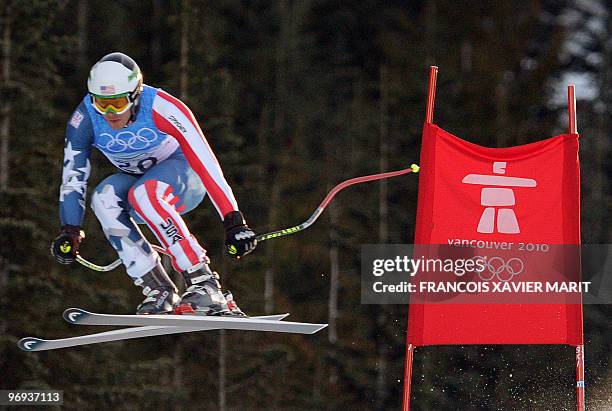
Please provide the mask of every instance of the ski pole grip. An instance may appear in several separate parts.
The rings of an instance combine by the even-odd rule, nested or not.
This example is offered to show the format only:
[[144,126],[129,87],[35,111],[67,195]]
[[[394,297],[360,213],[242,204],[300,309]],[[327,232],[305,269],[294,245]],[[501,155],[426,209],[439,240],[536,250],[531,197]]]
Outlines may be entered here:
[[73,256],[72,251],[72,246],[71,242],[69,238],[66,238],[63,242],[59,244],[58,249],[58,251],[62,256],[67,257],[71,257]]

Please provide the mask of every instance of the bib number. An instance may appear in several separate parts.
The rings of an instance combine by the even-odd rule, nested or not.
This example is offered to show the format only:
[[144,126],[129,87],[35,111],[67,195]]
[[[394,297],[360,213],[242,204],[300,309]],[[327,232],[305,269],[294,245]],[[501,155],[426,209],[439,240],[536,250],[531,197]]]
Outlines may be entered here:
[[149,169],[156,165],[158,161],[156,157],[148,157],[140,160],[135,164],[131,162],[121,161],[116,163],[117,167],[125,171],[130,172],[134,172],[136,168],[143,174]]

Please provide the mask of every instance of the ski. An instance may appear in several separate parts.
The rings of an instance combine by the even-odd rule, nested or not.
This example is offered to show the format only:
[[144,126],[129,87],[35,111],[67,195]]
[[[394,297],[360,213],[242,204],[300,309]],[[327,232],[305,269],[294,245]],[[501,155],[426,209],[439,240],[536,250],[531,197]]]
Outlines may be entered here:
[[[19,348],[29,352],[51,350],[62,348],[115,341],[146,337],[210,330],[219,329],[215,327],[207,325],[186,327],[176,326],[147,326],[127,328],[104,332],[60,339],[47,340],[33,337],[26,337],[21,339],[18,343]],[[290,314],[282,314],[278,315],[274,315],[254,317],[252,318],[269,321],[279,321],[288,316]]]
[[188,315],[121,315],[93,313],[77,308],[69,308],[64,313],[64,318],[73,324],[92,325],[141,326],[178,326],[189,327],[205,325],[221,329],[242,330],[276,332],[307,334],[312,334],[326,327],[328,324],[318,324],[294,322],[269,321],[255,318],[227,317]]

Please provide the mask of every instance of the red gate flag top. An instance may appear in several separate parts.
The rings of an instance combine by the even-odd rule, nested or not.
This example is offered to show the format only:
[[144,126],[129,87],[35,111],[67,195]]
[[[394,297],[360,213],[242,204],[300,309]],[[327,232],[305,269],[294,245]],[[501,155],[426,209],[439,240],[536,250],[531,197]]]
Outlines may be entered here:
[[[547,244],[580,244],[580,182],[578,152],[578,134],[565,134],[530,144],[506,148],[487,148],[463,140],[432,124],[425,123],[421,155],[415,244],[446,244],[458,240],[478,240],[519,243]],[[451,344],[559,344],[582,345],[582,304],[410,304],[407,343],[417,346]]]

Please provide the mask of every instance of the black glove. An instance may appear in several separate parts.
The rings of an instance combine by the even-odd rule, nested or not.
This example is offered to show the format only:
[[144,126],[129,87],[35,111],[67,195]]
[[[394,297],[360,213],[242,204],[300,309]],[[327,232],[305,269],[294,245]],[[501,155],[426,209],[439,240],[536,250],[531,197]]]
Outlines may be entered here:
[[241,211],[232,211],[225,216],[223,223],[226,234],[225,246],[226,245],[228,254],[232,257],[238,259],[254,250],[257,244],[255,233],[247,226]]
[[80,226],[64,225],[61,229],[60,235],[51,243],[51,253],[60,264],[71,264],[75,262],[77,257],[80,244],[85,235]]

